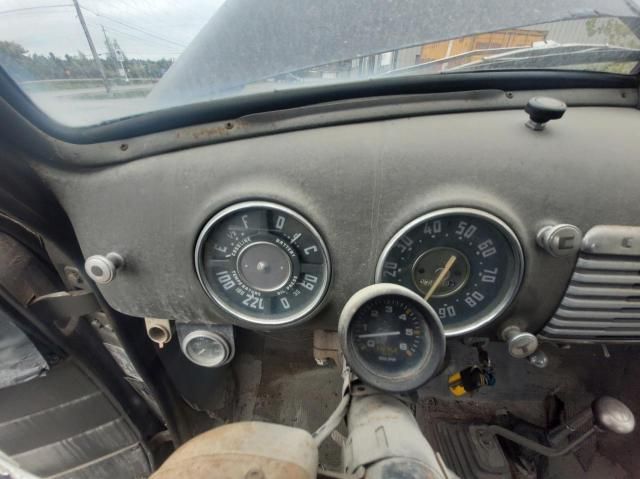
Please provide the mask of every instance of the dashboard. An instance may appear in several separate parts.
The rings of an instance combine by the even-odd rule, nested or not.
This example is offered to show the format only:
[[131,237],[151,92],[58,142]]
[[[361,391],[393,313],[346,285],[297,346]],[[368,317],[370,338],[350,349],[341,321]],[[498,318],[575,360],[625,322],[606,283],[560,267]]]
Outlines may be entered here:
[[125,264],[113,281],[99,288],[111,306],[127,315],[171,319],[179,322],[229,324],[265,331],[286,328],[337,329],[341,309],[354,292],[373,283],[402,284],[429,301],[443,323],[446,336],[493,335],[509,324],[537,333],[552,318],[573,276],[578,254],[554,258],[535,242],[539,231],[546,225],[571,223],[584,232],[596,225],[637,225],[637,179],[640,173],[637,151],[640,116],[635,108],[570,107],[565,116],[540,132],[525,127],[527,116],[521,109],[418,116],[314,128],[201,146],[149,156],[112,166],[73,172],[42,165],[37,169],[59,199],[70,218],[85,256],[118,252]]
[[[310,316],[328,291],[330,276],[330,259],[324,241],[312,225],[300,215],[281,205],[263,201],[250,201],[233,205],[218,213],[205,225],[196,242],[195,267],[201,284],[212,300],[237,321],[271,327],[291,325]],[[524,268],[522,248],[516,236],[506,224],[496,217],[480,210],[468,208],[449,208],[428,213],[407,224],[386,245],[377,262],[375,280],[379,283],[394,283],[414,290],[435,308],[449,335],[459,335],[476,330],[499,316],[509,305],[518,291]]]

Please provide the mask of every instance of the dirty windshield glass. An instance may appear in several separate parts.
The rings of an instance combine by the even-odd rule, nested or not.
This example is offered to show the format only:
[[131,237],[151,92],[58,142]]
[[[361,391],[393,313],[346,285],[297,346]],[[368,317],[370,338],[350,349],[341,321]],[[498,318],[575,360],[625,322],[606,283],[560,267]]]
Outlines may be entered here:
[[369,79],[410,75],[473,74],[480,71],[556,69],[635,74],[640,55],[639,5],[636,0],[540,0],[532,11],[522,8],[521,2],[496,0],[447,2],[430,0],[325,0],[321,5],[313,0],[185,0],[181,1],[93,0],[52,1],[48,0],[0,0],[0,65],[41,110],[57,121],[70,126],[92,125],[179,105],[293,89]]

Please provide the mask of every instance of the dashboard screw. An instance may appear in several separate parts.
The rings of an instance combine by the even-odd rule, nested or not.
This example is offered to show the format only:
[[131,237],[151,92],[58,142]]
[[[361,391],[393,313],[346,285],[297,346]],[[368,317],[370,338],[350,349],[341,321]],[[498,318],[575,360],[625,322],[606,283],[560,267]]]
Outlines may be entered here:
[[225,128],[229,130],[233,128],[233,124],[232,122],[228,122],[225,124]]
[[512,92],[506,92],[506,97],[510,99],[512,99],[514,95],[513,94]]
[[69,266],[65,266],[64,269],[65,277],[72,287],[80,289],[82,288],[83,280],[78,269],[74,267]]
[[122,151],[126,151],[128,149],[128,145],[125,143],[124,143],[120,145],[120,150]]
[[548,356],[542,351],[537,351],[528,358],[528,359],[531,364],[536,367],[543,369],[547,367],[549,362]]

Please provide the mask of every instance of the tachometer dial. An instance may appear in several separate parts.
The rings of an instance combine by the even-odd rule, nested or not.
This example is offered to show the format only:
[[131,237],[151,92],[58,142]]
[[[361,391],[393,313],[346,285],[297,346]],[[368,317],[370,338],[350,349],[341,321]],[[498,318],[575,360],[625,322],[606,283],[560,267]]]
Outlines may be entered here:
[[378,388],[394,392],[404,391],[416,388],[423,384],[435,373],[443,358],[445,345],[443,329],[435,311],[419,296],[405,287],[391,284],[376,284],[368,287],[358,292],[347,302],[340,317],[339,330],[343,350],[348,363],[362,380]]
[[428,333],[425,329],[425,320],[423,314],[404,298],[399,296],[382,296],[372,300],[364,305],[356,314],[352,321],[350,332],[350,341],[355,347],[355,353],[374,370],[384,375],[400,371],[413,369],[422,362],[430,347]]
[[521,247],[515,235],[503,221],[485,212],[468,208],[451,208],[430,213],[415,220],[400,230],[385,247],[378,264],[376,274],[376,282],[390,282],[406,286],[422,296],[437,312],[448,336],[463,334],[474,330],[497,318],[511,302],[519,287],[523,272],[523,256]]
[[196,271],[205,290],[216,303],[237,319],[260,325],[281,326],[306,318],[321,301],[327,289],[330,276],[329,256],[323,241],[313,226],[301,216],[288,208],[273,203],[253,201],[234,205],[218,213],[204,226],[196,245]]

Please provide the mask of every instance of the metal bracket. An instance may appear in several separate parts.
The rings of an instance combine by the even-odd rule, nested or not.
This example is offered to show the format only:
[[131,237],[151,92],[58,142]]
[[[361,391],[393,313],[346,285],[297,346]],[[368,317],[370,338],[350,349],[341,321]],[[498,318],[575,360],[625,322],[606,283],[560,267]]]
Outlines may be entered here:
[[96,298],[92,292],[80,290],[78,291],[61,291],[37,297],[31,301],[28,307],[35,315],[50,315],[57,318],[62,317],[71,317],[87,315],[101,310]]
[[37,297],[30,302],[27,308],[38,317],[47,318],[52,318],[54,323],[62,333],[68,336],[74,331],[81,316],[102,311],[95,296],[91,291],[78,290],[76,291],[60,291]]
[[528,438],[514,432],[508,429],[495,425],[485,426],[486,432],[499,436],[516,443],[538,454],[549,457],[558,457],[569,453],[583,444],[585,440],[594,435],[597,430],[593,427],[582,434],[563,448],[555,447],[548,447]]
[[314,330],[313,335],[313,353],[316,363],[321,366],[327,365],[329,359],[333,360],[336,365],[340,365],[340,340],[337,332],[321,330]]

